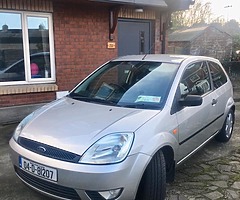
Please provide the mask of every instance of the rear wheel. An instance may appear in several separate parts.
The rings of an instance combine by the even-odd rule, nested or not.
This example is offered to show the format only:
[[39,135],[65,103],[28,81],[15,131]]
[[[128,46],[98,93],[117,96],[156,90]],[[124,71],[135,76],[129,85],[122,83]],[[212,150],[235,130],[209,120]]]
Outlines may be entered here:
[[142,178],[140,185],[138,189],[137,198],[135,199],[140,200],[164,200],[166,195],[166,165],[164,156],[162,152],[163,151],[158,151],[153,157],[146,169]]
[[215,136],[217,137],[215,137],[217,141],[222,142],[228,142],[230,139],[231,138],[234,124],[234,113],[232,109],[231,109],[228,114],[226,118],[222,128],[220,132]]

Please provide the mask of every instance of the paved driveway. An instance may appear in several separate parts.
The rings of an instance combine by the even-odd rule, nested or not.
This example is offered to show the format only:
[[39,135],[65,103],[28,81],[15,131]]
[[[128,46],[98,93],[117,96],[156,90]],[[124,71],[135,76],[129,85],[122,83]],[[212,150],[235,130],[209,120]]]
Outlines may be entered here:
[[[236,120],[233,137],[228,143],[224,144],[218,143],[214,141],[211,142],[187,161],[187,162],[178,168],[176,175],[176,179],[174,183],[168,185],[167,190],[168,195],[167,200],[209,200],[222,199],[240,199],[240,123],[240,104],[237,105]],[[0,126],[0,200],[49,200],[51,199],[39,194],[25,186],[15,175],[11,163],[9,155],[9,149],[8,142],[16,125],[10,125],[6,126]]]
[[168,185],[168,200],[200,200],[233,199],[240,200],[240,105],[238,102],[237,104],[235,125],[234,128],[233,136],[228,143],[219,143],[213,140],[193,156],[181,166],[177,170],[176,175],[176,179],[173,183]]
[[11,137],[12,133],[16,126],[15,123],[14,125],[2,126],[0,126],[0,200],[50,200],[50,199],[43,196],[30,189],[23,184],[16,176],[13,169],[10,158],[9,151],[9,147],[8,142]]

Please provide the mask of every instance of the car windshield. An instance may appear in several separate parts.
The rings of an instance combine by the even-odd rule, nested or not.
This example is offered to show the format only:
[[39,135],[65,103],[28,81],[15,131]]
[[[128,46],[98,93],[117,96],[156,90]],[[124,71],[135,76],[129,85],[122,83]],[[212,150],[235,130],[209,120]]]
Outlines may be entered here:
[[90,76],[69,94],[69,97],[82,101],[98,103],[116,106],[146,109],[161,109],[164,105],[177,70],[178,68],[178,64],[158,62],[140,61],[112,61],[103,66]]

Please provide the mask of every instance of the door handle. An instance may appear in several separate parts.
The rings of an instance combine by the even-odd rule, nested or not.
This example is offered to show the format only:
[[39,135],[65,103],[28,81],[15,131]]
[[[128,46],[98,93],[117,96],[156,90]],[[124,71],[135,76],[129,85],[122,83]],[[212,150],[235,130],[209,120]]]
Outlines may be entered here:
[[217,99],[213,99],[212,101],[212,105],[215,106],[217,104],[218,100]]
[[139,37],[140,43],[140,54],[144,54],[145,52],[145,32],[144,31],[140,31]]

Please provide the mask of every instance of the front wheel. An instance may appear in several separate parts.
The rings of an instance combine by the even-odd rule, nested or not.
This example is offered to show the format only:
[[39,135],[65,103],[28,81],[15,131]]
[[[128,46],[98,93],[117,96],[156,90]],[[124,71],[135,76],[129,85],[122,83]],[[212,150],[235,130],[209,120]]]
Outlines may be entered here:
[[158,151],[153,157],[146,169],[144,173],[141,181],[139,186],[136,200],[164,200],[166,195],[166,165],[164,156],[162,152],[163,151]]
[[224,123],[222,128],[219,133],[215,137],[217,141],[222,142],[228,142],[230,139],[232,135],[234,123],[234,119],[235,119],[234,115],[234,111],[231,109],[227,115],[227,116]]

